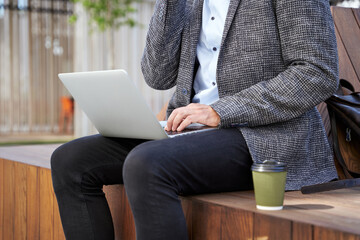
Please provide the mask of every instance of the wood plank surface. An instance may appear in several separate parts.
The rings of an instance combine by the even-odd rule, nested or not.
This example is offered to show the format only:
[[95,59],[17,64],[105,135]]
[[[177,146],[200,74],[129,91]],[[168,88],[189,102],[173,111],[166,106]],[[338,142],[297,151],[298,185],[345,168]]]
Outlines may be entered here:
[[353,13],[352,9],[348,8],[334,7],[333,12],[333,17],[337,28],[342,38],[342,40],[349,56],[356,73],[359,79],[360,77],[360,49],[359,45],[360,33],[360,29],[357,21]]
[[27,236],[28,240],[38,240],[40,237],[40,199],[39,168],[34,166],[27,165]]
[[114,227],[115,235],[115,240],[126,239],[126,240],[130,240],[130,238],[125,237],[123,233],[122,235],[123,229],[122,223],[123,215],[122,217],[123,211],[120,200],[122,197],[123,188],[119,186],[121,185],[109,185],[103,187],[103,190],[106,196],[110,210],[112,214],[113,225],[118,227]]
[[224,207],[221,213],[221,240],[231,240],[248,239],[252,239],[253,235],[253,229],[254,215],[252,212],[236,209]]
[[54,240],[65,240],[65,237],[61,221],[60,217],[59,210],[57,202],[55,195],[55,194],[52,190],[52,195],[54,203],[53,205],[54,207],[54,221],[53,225],[54,231]]
[[180,197],[181,201],[182,207],[186,221],[186,222],[188,233],[189,240],[193,239],[192,238],[192,201],[187,198],[183,197]]
[[[314,236],[313,240],[360,240],[360,235],[356,235],[342,232],[338,231],[315,226],[314,229]],[[341,219],[337,219],[338,222],[339,221],[341,221]],[[333,220],[335,220],[336,221],[336,219]]]
[[0,213],[3,213],[1,214],[0,215],[0,239],[3,239],[3,226],[4,210],[3,206],[4,200],[4,170],[3,172],[4,164],[4,160],[0,158]]
[[221,207],[216,205],[198,202],[199,201],[193,201],[192,208],[192,218],[193,216],[192,225],[192,240],[216,240],[221,239],[221,230],[220,232],[221,226]]
[[351,82],[354,87],[356,91],[360,91],[360,82],[359,84],[360,79],[358,78],[356,73],[353,67],[350,59],[344,45],[340,35],[339,32],[336,26],[335,30],[337,41],[338,50],[339,64],[339,78],[341,79],[345,79]]
[[23,163],[40,167],[50,169],[50,159],[52,154],[55,149],[62,144],[41,144],[39,145],[30,145],[16,146],[0,147],[0,158]]
[[[297,191],[285,193],[284,210],[280,211],[260,211],[256,209],[253,191],[236,192],[186,197],[183,207],[187,220],[191,225],[193,239],[230,239],[239,234],[239,227],[241,220],[236,217],[237,213],[242,211],[263,216],[266,219],[254,220],[254,228],[264,221],[269,226],[263,230],[254,230],[254,236],[261,237],[270,229],[271,225],[266,218],[274,218],[286,222],[293,222],[292,238],[296,239],[302,233],[309,237],[310,231],[307,225],[313,225],[319,227],[316,233],[318,237],[325,231],[320,228],[331,230],[330,233],[325,232],[325,236],[335,233],[335,237],[343,237],[341,232],[348,233],[352,236],[360,236],[360,209],[353,206],[359,206],[360,198],[360,188],[352,188],[308,195],[304,195]],[[33,166],[27,166],[26,188],[27,216],[27,239],[64,239],[58,234],[60,230],[58,226],[59,222],[56,218],[57,213],[55,209],[56,205],[52,188],[50,170],[46,169],[38,169]],[[18,177],[23,170],[14,169],[22,166],[22,164],[3,160],[3,191],[11,193],[4,196],[4,239],[13,239],[14,235],[15,211],[15,191]],[[123,239],[135,239],[134,223],[129,205],[122,185],[114,185],[114,195],[107,195],[112,203],[121,206],[118,211],[112,213],[117,222],[114,229],[122,229],[121,236],[130,236]],[[37,229],[36,225],[40,230],[32,235],[32,228]],[[272,233],[268,236],[278,236],[278,232]],[[40,218],[40,222],[32,221],[32,219]],[[188,218],[191,211],[192,220]],[[341,221],[334,221],[334,219],[341,219]],[[42,205],[37,207],[36,202]],[[250,219],[249,215],[244,219]],[[236,232],[230,229],[237,229]]]
[[[359,206],[360,198],[360,187],[357,188],[345,189],[313,194],[305,195],[298,191],[286,192],[284,202],[284,210],[280,211],[260,211],[256,209],[255,204],[254,193],[251,191],[215,194],[192,196],[195,200],[210,204],[214,204],[227,207],[249,211],[292,221],[302,223],[324,227],[335,230],[349,232],[360,235],[360,208],[354,208],[354,206]],[[334,222],[334,219],[342,219],[342,221]],[[346,198],[346,202],[342,200]]]
[[291,239],[291,221],[274,217],[269,216],[258,213],[255,213],[254,218],[254,239],[263,240],[270,240]]
[[10,240],[14,239],[14,224],[15,218],[14,214],[15,208],[15,171],[14,167],[15,163],[14,162],[5,160],[4,163],[4,193],[6,193],[6,198],[4,194],[4,196],[3,209],[4,207],[3,216],[3,239],[6,240]]
[[293,222],[292,225],[292,240],[313,240],[313,226],[308,224]]
[[15,209],[14,213],[15,217],[14,222],[15,223],[14,228],[14,238],[21,240],[21,239],[26,240],[27,238],[27,168],[25,164],[19,163],[15,163],[14,167],[15,173]]
[[115,239],[118,240],[122,239],[129,240],[135,240],[135,226],[134,221],[128,201],[125,192],[123,185],[111,185],[107,186],[104,186],[104,190],[112,215],[113,222],[115,230]]
[[356,19],[360,29],[360,9],[352,9],[354,15]]
[[121,196],[121,205],[123,209],[124,219],[121,226],[123,226],[122,231],[122,233],[123,235],[128,237],[128,239],[136,239],[136,235],[134,218],[125,192],[125,191],[124,187]]
[[52,193],[53,190],[52,187],[51,173],[49,169],[40,168],[39,172],[40,178],[40,240],[52,240],[54,237],[54,230],[53,225],[54,219],[54,215],[53,211],[54,207],[54,201]]
[[318,103],[317,108],[321,116],[326,132],[327,136],[329,141],[332,142],[331,135],[331,126],[329,114],[327,108],[327,106],[325,102],[323,102],[319,104]]

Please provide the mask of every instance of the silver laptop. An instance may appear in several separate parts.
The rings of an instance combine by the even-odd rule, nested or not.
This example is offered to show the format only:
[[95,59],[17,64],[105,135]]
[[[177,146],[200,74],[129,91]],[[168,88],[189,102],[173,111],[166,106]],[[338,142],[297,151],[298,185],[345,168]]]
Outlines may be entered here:
[[130,80],[125,70],[111,70],[109,71],[77,72],[78,73],[63,73],[58,75],[60,79],[83,111],[84,111],[101,135],[109,137],[138,138],[136,139],[148,139],[152,140],[178,136],[202,131],[206,131],[216,129],[199,124],[192,124],[182,132],[167,132],[163,129],[167,122],[159,122],[136,87],[133,81]]

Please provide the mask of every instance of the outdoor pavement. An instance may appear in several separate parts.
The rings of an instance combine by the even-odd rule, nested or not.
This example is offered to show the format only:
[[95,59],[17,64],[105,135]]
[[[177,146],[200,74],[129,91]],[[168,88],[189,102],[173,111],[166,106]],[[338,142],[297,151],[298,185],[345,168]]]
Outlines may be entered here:
[[43,143],[50,142],[48,143],[55,142],[66,142],[71,140],[75,138],[73,135],[69,135],[43,134],[28,134],[24,135],[20,134],[15,134],[17,135],[0,135],[0,144],[8,143],[27,142],[31,143],[32,142],[45,142]]

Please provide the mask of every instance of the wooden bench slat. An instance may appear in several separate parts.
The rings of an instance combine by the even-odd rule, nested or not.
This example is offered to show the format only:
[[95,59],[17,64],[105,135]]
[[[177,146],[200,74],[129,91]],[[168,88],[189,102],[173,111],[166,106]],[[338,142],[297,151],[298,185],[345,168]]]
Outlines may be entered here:
[[48,169],[40,168],[39,172],[40,194],[40,240],[50,240],[54,238],[54,230],[53,226],[54,220],[54,216],[53,212],[54,206],[53,190],[52,185],[51,173]]
[[54,231],[54,240],[66,240],[62,225],[60,217],[60,215],[54,192],[52,190],[52,197],[54,200],[54,205],[53,203],[54,210],[53,208],[54,220],[54,225],[53,223]]
[[[4,161],[4,181],[4,187],[3,185],[4,192],[4,196],[3,209],[4,207],[3,216],[3,239],[13,239],[14,237],[14,227],[15,221],[14,217],[15,205],[15,173],[14,162],[8,161]],[[6,192],[6,196],[5,198],[5,194]]]
[[[304,195],[297,191],[285,193],[284,210],[282,211],[259,211],[264,215],[268,215],[289,220],[295,222],[310,224],[324,227],[360,235],[360,209],[353,206],[359,206],[360,196],[360,188],[345,189],[308,195]],[[253,192],[249,191],[250,192],[242,192],[226,193],[206,195],[192,196],[191,198],[198,201],[254,212],[260,212],[255,208]],[[334,219],[343,219],[335,222]]]
[[37,167],[28,165],[27,168],[27,235],[28,239],[40,239],[40,195],[39,176],[39,172]]
[[180,197],[184,214],[186,219],[188,234],[188,236],[192,236],[192,201],[187,198],[184,198]]
[[115,235],[119,239],[135,239],[135,229],[134,220],[129,203],[128,203],[124,188],[120,185],[114,185],[112,186],[104,186],[103,189],[106,195],[111,212],[117,214],[112,214],[114,226],[123,226],[115,228]]
[[210,204],[202,204],[197,202],[193,202],[192,209],[192,240],[201,240],[205,239],[210,240],[216,240],[221,239],[221,207],[216,205]]
[[0,202],[1,206],[1,226],[0,239],[32,239],[37,240],[41,239],[52,240],[64,240],[65,238],[61,224],[57,211],[57,205],[52,187],[51,174],[50,170],[45,168],[41,168],[13,161],[0,158],[0,192],[2,193]]
[[[3,213],[4,213],[3,203],[4,199],[4,162],[1,158],[0,160],[0,212]],[[3,236],[3,216],[0,216],[0,238],[4,237]]]
[[309,240],[313,240],[313,228],[310,224],[298,223],[293,223],[292,226],[292,240],[305,240],[303,239]]
[[335,31],[337,40],[337,44],[339,60],[339,78],[341,79],[345,79],[351,82],[355,88],[356,91],[360,91],[360,84],[357,83],[360,81],[358,78],[354,68],[348,66],[352,66],[352,63],[348,55],[338,30],[336,26]]
[[27,225],[27,221],[26,217],[27,213],[27,196],[26,198],[27,190],[27,169],[26,165],[19,163],[15,163],[14,170],[16,182],[15,185],[15,204],[14,209],[15,207],[14,226],[14,239],[27,239],[27,231],[26,229]]
[[271,239],[277,240],[278,239],[292,239],[291,228],[291,221],[289,221],[285,219],[278,218],[270,216],[266,216],[261,214],[255,213],[254,220],[254,239],[264,240]]
[[360,29],[360,9],[352,9],[353,12],[356,19],[358,23]]
[[249,212],[238,209],[222,208],[221,219],[221,239],[237,240],[240,239],[252,239],[254,232],[253,233],[254,225],[254,214]]
[[346,233],[320,227],[315,226],[313,236],[315,237],[312,239],[316,240],[318,239],[335,240],[360,240],[360,238],[359,236],[355,236],[351,234]]
[[335,7],[333,13],[335,24],[340,34],[345,47],[348,54],[352,63],[352,67],[353,67],[359,79],[360,77],[360,49],[359,45],[360,33],[360,29],[357,21],[353,13],[352,9],[350,9]]
[[14,161],[45,168],[50,169],[50,158],[52,153],[56,148],[60,146],[60,144],[48,144],[44,145],[32,145],[16,146],[0,147],[0,158]]

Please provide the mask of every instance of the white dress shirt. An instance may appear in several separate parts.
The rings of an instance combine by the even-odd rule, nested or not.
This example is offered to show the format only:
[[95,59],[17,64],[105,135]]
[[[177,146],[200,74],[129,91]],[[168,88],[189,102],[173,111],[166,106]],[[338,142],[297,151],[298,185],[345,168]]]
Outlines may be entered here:
[[199,41],[197,45],[197,57],[200,64],[196,74],[193,87],[195,92],[192,102],[210,105],[211,104],[219,99],[218,93],[218,89],[216,81],[216,72],[222,37],[230,0],[204,0],[202,16],[202,23]]

